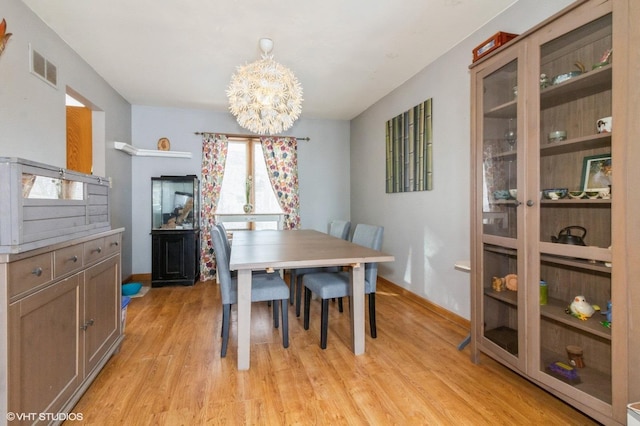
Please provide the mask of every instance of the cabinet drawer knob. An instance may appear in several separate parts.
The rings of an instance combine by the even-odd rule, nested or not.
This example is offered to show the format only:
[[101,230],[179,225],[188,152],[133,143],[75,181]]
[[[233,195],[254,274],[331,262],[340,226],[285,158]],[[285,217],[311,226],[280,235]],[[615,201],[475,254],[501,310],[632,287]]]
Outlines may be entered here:
[[100,247],[99,247],[95,250],[97,253],[101,253],[102,252],[102,248]]
[[526,204],[528,204],[526,205],[530,207],[533,206],[535,204],[533,200],[528,200]]
[[40,276],[42,275],[43,269],[41,267],[37,267],[32,271],[32,275],[33,274],[39,277]]
[[74,256],[70,258],[70,261],[75,263],[76,262],[78,261],[78,257],[79,256],[75,255]]
[[80,328],[81,330],[85,331],[89,328],[88,327],[93,325],[94,323],[94,319],[90,319],[90,320],[85,322]]
[[111,245],[116,246],[120,245],[119,244],[116,240],[114,243],[113,241]]

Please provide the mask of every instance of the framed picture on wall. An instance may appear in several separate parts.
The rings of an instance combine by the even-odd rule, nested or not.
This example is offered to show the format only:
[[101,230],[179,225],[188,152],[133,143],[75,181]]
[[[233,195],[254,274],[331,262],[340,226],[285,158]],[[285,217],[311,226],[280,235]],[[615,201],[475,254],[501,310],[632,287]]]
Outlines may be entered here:
[[581,187],[583,191],[596,191],[601,188],[609,188],[611,184],[611,176],[612,170],[611,165],[611,154],[588,156],[583,159],[583,165],[581,181]]
[[401,114],[391,119],[386,122],[386,193],[395,193],[433,190],[433,141],[432,114],[433,102],[431,98]]

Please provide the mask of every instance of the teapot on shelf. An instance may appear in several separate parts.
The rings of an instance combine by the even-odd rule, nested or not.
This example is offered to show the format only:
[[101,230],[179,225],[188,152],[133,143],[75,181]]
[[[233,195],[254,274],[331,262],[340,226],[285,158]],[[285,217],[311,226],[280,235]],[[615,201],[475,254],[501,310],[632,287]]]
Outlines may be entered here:
[[[557,237],[551,235],[551,242],[556,243],[574,245],[586,246],[584,239],[587,232],[585,228],[580,226],[570,226],[562,229],[559,233]],[[575,229],[581,231],[582,235],[574,235],[571,231]]]

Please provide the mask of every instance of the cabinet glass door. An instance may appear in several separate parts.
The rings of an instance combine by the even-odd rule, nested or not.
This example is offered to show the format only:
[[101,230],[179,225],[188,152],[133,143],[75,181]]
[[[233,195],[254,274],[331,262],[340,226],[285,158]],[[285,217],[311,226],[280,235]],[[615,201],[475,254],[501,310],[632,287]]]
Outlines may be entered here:
[[482,110],[478,117],[482,140],[482,150],[477,152],[477,162],[482,186],[481,197],[477,202],[482,211],[482,304],[483,344],[512,364],[518,365],[524,339],[521,334],[523,313],[518,307],[518,255],[519,251],[518,232],[518,205],[518,163],[520,140],[518,108],[518,85],[519,59],[514,55],[479,75],[479,80]]
[[518,138],[517,111],[517,59],[493,72],[483,79],[483,113],[482,122],[483,140],[482,178],[483,189],[482,193],[483,233],[491,235],[517,238],[516,202],[517,198],[517,142]]
[[[539,186],[541,193],[539,217],[539,273],[540,285],[538,377],[556,388],[565,386],[557,381],[566,383],[566,392],[580,398],[585,394],[609,405],[612,399],[611,371],[612,367],[610,317],[604,314],[611,299],[611,221],[612,189],[608,181],[611,171],[611,129],[609,125],[612,112],[612,67],[610,54],[612,45],[612,19],[610,13],[559,37],[545,41],[540,47],[540,109]],[[529,295],[535,299],[537,292],[533,288]],[[593,304],[600,307],[601,311],[594,310]]]

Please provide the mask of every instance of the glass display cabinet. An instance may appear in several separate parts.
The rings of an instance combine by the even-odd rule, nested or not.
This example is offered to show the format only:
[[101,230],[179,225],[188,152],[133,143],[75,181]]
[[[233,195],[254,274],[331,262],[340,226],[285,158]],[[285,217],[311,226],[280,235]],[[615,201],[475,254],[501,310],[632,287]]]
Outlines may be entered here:
[[628,83],[639,67],[640,57],[630,41],[640,33],[628,23],[637,21],[640,10],[632,1],[580,0],[471,66],[471,140],[472,144],[471,249],[471,273],[472,361],[478,362],[481,351],[605,424],[624,424],[626,404],[640,399],[640,382],[632,377],[640,357],[634,331],[639,325],[640,293],[637,289],[638,228],[637,213],[640,197],[631,182],[638,182],[637,162],[640,155],[637,140],[638,90]]
[[199,189],[199,180],[194,174],[185,176],[161,176],[152,178],[152,287],[180,284],[185,285],[193,285],[199,277],[199,258],[200,254],[199,229],[200,198]]

